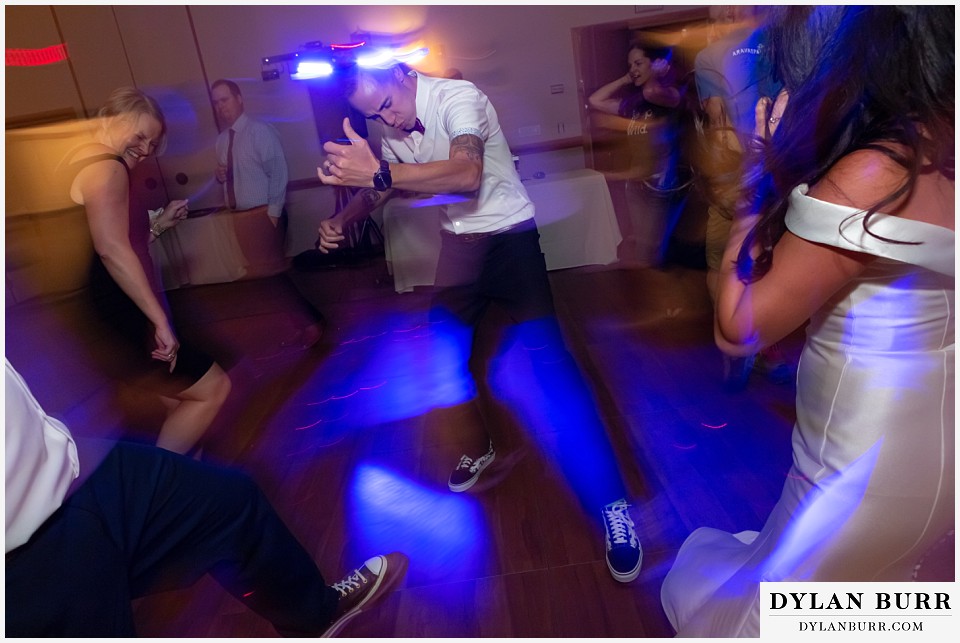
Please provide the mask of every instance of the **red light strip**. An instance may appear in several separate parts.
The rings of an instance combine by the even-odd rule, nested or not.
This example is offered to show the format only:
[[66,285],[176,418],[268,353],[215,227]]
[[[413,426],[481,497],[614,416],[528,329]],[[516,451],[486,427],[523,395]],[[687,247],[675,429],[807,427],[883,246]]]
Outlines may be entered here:
[[37,66],[51,64],[63,61],[67,59],[66,44],[60,44],[40,49],[6,49],[6,66]]
[[351,49],[355,48],[360,47],[366,44],[365,41],[362,41],[358,43],[342,44],[331,44],[330,47],[334,49]]

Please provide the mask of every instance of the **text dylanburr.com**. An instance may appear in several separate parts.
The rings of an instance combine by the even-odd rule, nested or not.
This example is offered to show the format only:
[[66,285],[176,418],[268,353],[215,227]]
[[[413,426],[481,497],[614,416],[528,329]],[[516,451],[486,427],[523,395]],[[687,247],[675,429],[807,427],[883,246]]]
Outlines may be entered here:
[[960,624],[955,617],[955,610],[960,604],[960,594],[955,583],[761,583],[761,636],[763,640],[789,641],[818,639],[847,640],[854,638],[874,640],[880,637],[904,637],[908,640],[925,640],[938,641],[953,638]]

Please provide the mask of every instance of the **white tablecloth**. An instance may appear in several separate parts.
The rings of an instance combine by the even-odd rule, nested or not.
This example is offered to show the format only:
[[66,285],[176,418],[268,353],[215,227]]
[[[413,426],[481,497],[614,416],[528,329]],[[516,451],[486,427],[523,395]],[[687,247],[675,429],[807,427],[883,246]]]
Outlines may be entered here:
[[[535,206],[535,217],[540,233],[540,244],[549,270],[589,265],[606,265],[616,261],[618,246],[622,239],[606,181],[601,173],[584,169],[550,175],[545,178],[526,181],[524,185]],[[391,199],[383,208],[383,227],[387,265],[393,274],[396,292],[410,292],[414,287],[433,285],[440,248],[440,206],[433,204],[433,197],[427,196]]]
[[265,207],[239,212],[222,210],[194,218],[187,218],[165,232],[150,244],[150,253],[164,290],[176,289],[183,286],[221,283],[267,276],[281,272],[287,268],[289,262],[283,251],[283,229],[274,228],[267,217]]

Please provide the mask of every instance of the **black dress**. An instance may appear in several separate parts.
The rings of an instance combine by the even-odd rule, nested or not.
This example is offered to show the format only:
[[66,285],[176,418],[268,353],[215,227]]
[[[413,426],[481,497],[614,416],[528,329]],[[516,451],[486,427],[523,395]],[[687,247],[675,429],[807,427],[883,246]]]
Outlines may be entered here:
[[[196,383],[214,365],[214,360],[188,343],[181,343],[174,372],[169,372],[169,363],[154,359],[149,355],[155,347],[154,326],[136,304],[112,278],[100,257],[94,252],[90,267],[89,292],[94,316],[108,334],[107,348],[96,349],[95,359],[108,375],[116,379],[158,390],[161,394],[169,396],[176,395]],[[162,306],[166,307],[166,301],[158,285],[149,251],[149,218],[144,208],[128,207],[129,219],[129,242],[140,262],[153,290]],[[61,166],[61,185],[70,186],[80,171],[90,165],[103,161],[118,161],[129,174],[129,168],[120,156],[112,154],[98,154],[74,161],[70,160]]]

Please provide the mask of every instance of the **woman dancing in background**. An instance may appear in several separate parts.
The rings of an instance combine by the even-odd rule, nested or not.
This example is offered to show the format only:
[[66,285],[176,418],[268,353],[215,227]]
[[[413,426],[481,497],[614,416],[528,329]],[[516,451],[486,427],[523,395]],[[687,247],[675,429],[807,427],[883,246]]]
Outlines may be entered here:
[[664,261],[669,236],[675,221],[671,221],[672,190],[677,187],[677,148],[678,108],[681,98],[679,90],[669,80],[671,52],[669,48],[653,46],[636,40],[629,45],[627,61],[628,72],[598,89],[588,98],[591,109],[619,117],[613,128],[625,131],[630,151],[630,166],[626,173],[625,192],[636,248],[636,259],[641,267],[658,266]]
[[798,373],[797,420],[793,435],[794,460],[780,498],[760,532],[729,533],[701,527],[686,540],[662,588],[663,607],[680,636],[759,636],[760,581],[908,581],[921,556],[954,525],[954,7],[782,7],[772,15],[770,40],[774,66],[787,89],[772,106],[762,100],[757,109],[757,135],[765,138],[743,211],[733,225],[720,279],[716,325],[717,343],[729,354],[749,354],[776,341],[810,319]]
[[84,206],[96,256],[93,261],[90,288],[96,312],[111,327],[118,355],[100,355],[113,377],[134,382],[160,392],[168,413],[156,441],[159,447],[186,454],[195,448],[230,392],[230,380],[221,367],[201,352],[179,344],[155,279],[148,243],[187,215],[187,202],[172,201],[152,224],[146,209],[130,205],[130,172],[158,149],[166,134],[165,118],[155,100],[132,87],[114,90],[99,113],[93,141],[73,150],[58,170],[74,202]]

